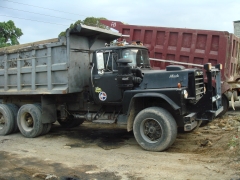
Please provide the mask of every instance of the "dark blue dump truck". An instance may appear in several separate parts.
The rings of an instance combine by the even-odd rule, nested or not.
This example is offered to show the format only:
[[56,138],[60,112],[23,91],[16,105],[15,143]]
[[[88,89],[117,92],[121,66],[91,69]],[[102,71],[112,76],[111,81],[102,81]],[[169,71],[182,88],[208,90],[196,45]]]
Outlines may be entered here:
[[103,124],[114,124],[120,127],[124,127],[128,131],[133,131],[136,140],[143,149],[153,151],[163,151],[173,144],[176,138],[178,127],[190,132],[202,123],[211,121],[222,112],[220,72],[221,64],[212,67],[209,63],[204,65],[204,69],[187,69],[182,66],[174,65],[167,66],[165,70],[153,70],[150,66],[148,54],[148,49],[139,42],[128,43],[115,41],[122,35],[108,30],[82,25],[78,25],[66,31],[66,36],[55,39],[8,47],[0,49],[0,97],[3,101],[0,105],[0,135],[6,135],[20,131],[26,138],[33,138],[48,133],[53,123],[57,121],[64,127],[69,128],[78,126],[85,121]]

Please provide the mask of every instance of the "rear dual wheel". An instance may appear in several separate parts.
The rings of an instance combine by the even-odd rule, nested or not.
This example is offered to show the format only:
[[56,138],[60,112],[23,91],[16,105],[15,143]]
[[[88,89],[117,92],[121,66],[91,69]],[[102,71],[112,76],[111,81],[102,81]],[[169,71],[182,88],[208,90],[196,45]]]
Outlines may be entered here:
[[16,122],[14,116],[14,115],[10,107],[5,104],[0,104],[0,135],[7,135],[13,132],[15,128],[15,124]]
[[[47,124],[43,124],[43,129],[41,135],[43,135],[47,134],[50,130],[52,126],[52,124],[50,123],[45,123]],[[38,108],[41,112],[42,114],[42,109],[41,104],[37,103],[38,104],[33,104],[38,107]]]
[[18,112],[17,119],[17,121],[19,129],[23,136],[28,137],[26,138],[31,138],[39,136],[43,132],[44,126],[41,121],[40,119],[41,117],[41,111],[37,105],[31,104],[22,105]]
[[14,117],[14,121],[13,124],[14,122],[14,127],[12,133],[15,133],[19,131],[17,123],[17,115],[19,108],[17,105],[9,103],[10,104],[6,104],[12,112]]
[[23,106],[19,109],[18,118],[18,125],[21,132],[25,137],[31,138],[36,137],[40,135],[44,135],[48,133],[50,130],[52,125],[51,123],[43,124],[42,125],[41,118],[42,111],[41,104],[28,104]]
[[29,104],[23,105],[20,109],[14,104],[0,104],[0,135],[7,135],[18,131],[18,130],[26,137],[31,138],[46,134],[50,131],[51,127],[50,123],[46,124],[42,124],[41,119],[42,109],[40,104]]

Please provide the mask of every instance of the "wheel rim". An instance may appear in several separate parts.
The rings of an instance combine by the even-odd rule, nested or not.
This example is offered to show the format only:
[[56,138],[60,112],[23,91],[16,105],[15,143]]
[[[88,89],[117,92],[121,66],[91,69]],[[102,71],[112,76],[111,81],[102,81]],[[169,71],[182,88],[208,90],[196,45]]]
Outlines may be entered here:
[[0,129],[3,129],[5,125],[5,121],[6,122],[4,117],[1,113],[0,115]]
[[33,130],[34,123],[32,115],[29,113],[23,113],[21,117],[21,120],[20,120],[22,127],[25,131],[29,131]]
[[155,143],[161,138],[162,134],[162,128],[160,124],[157,120],[153,119],[146,119],[141,122],[140,131],[140,133],[144,140],[148,142],[149,143]]

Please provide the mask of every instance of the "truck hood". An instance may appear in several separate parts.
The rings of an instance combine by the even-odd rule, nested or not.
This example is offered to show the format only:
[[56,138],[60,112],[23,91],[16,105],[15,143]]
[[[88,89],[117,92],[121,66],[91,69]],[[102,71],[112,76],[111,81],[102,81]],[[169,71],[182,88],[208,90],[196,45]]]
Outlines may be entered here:
[[182,87],[187,87],[188,85],[188,75],[191,70],[194,74],[194,70],[185,69],[187,70],[175,71],[157,70],[142,70],[142,72],[144,75],[143,80],[140,85],[140,88],[143,89],[147,89],[166,88],[176,88],[178,87],[178,83],[181,83]]

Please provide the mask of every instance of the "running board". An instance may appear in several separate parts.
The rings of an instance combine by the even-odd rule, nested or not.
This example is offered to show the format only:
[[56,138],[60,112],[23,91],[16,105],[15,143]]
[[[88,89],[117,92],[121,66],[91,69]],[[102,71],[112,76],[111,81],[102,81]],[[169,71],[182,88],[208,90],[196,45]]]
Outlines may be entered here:
[[92,123],[103,124],[111,124],[115,123],[115,120],[93,120]]

